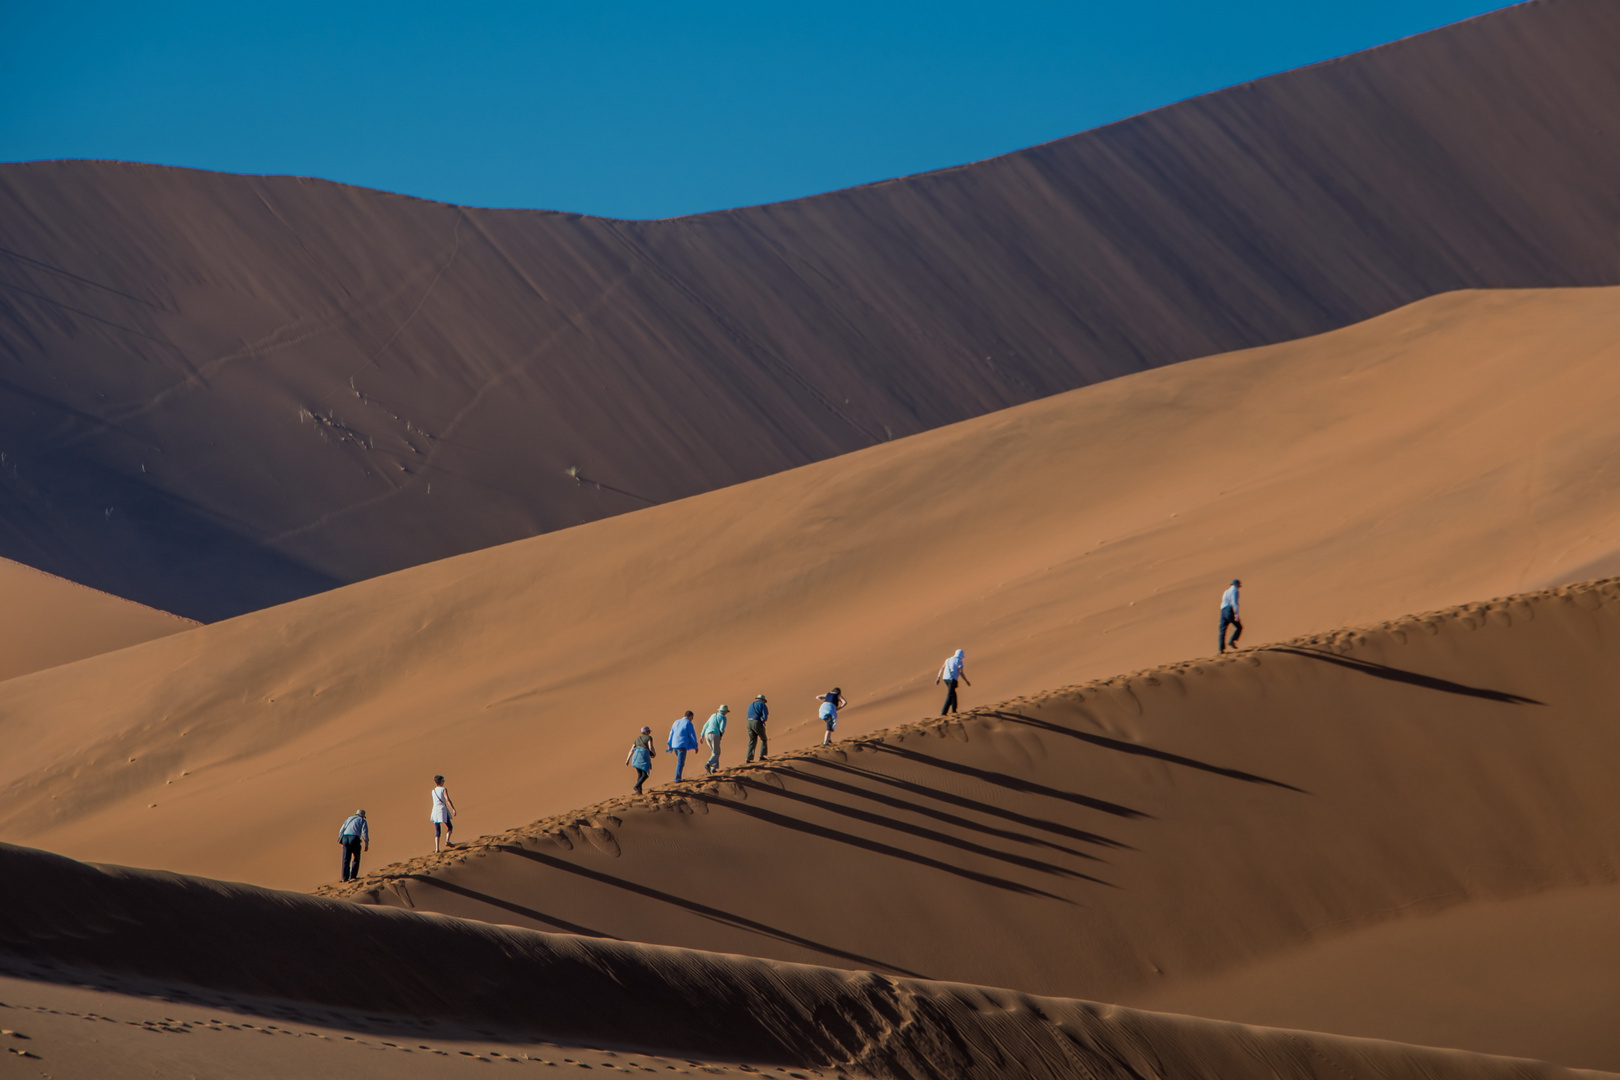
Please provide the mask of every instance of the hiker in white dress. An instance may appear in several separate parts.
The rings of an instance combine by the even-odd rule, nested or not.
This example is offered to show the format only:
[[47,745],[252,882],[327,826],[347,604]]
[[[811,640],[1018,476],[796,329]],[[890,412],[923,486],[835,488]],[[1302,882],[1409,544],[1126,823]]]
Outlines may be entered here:
[[452,820],[457,812],[444,784],[444,777],[440,775],[434,777],[435,786],[431,792],[432,808],[430,818],[434,827],[435,852],[441,851],[440,840],[442,826],[444,847],[453,846],[450,839],[453,827]]

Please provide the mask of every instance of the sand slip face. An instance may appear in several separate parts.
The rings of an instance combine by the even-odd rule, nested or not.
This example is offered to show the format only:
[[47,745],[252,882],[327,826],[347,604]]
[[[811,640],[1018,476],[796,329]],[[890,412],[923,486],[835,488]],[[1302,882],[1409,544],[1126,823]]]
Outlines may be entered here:
[[[0,692],[0,836],[73,854],[306,888],[337,875],[337,825],[361,805],[372,815],[372,867],[430,848],[428,788],[435,772],[448,775],[462,838],[510,828],[629,789],[625,752],[641,724],[654,726],[659,745],[680,710],[742,709],[758,691],[771,696],[773,750],[820,741],[812,696],[838,684],[853,703],[840,722],[844,738],[938,711],[934,674],[952,648],[967,648],[970,705],[1213,652],[1219,590],[1241,574],[1249,641],[1274,640],[1510,592],[1585,573],[1620,548],[1620,362],[1620,289],[1448,295],[1335,334],[1129,377],[739,487],[423,567],[4,684]],[[740,720],[725,745],[729,764],[744,746]],[[661,754],[654,784],[672,775]]]
[[0,560],[0,649],[0,681],[177,633],[198,625],[192,621],[102,593],[7,560]]
[[1557,1065],[1309,1033],[1262,1029],[959,984],[933,983],[660,947],[586,939],[341,903],[200,879],[80,864],[41,852],[0,845],[0,867],[15,896],[0,924],[0,1060],[59,1078],[133,1074],[171,1076],[460,1076],[474,1063],[511,1076],[571,1074],[578,1068],[667,1075],[745,1074],[775,1080],[860,1076],[922,1080],[1140,1080],[1144,1078],[1354,1080],[1556,1080],[1577,1075]]
[[[1153,671],[1012,702],[956,721],[922,723],[852,744],[540,823],[463,854],[389,868],[352,897],[498,922],[1003,986],[1130,1005],[1203,1010],[1276,1026],[1290,1020],[1329,1030],[1620,1069],[1620,1038],[1612,1021],[1620,927],[1612,912],[1620,850],[1620,795],[1612,780],[1620,739],[1611,704],[1620,690],[1620,582],[1574,587]],[[1596,887],[1588,904],[1527,904],[1518,897]],[[1225,1000],[1246,969],[1285,956],[1243,989],[1241,1003]],[[1360,955],[1356,979],[1327,979]],[[1429,999],[1419,1008],[1399,1009],[1416,987]],[[1410,927],[1387,946],[1381,936],[1396,922]],[[1470,908],[1485,913],[1477,926],[1456,923]]]

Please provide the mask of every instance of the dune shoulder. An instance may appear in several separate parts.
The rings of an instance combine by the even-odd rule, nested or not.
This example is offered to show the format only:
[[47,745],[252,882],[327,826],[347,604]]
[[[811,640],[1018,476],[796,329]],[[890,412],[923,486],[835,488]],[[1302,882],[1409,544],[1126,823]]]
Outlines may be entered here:
[[[1185,1077],[1230,1080],[1267,1077],[1558,1078],[1578,1075],[1558,1065],[1430,1048],[1244,1026],[959,984],[946,984],[608,940],[595,940],[359,905],[176,875],[91,865],[10,845],[0,846],[0,864],[17,898],[0,924],[1,1014],[28,1038],[14,1041],[45,1066],[54,1055],[106,1065],[113,1046],[129,1054],[124,1063],[157,1064],[174,1038],[186,1037],[188,1061],[233,1062],[226,1075],[259,1076],[295,1057],[307,1076],[400,1075],[460,1075],[440,1064],[452,1056],[546,1068],[560,1063],[640,1071],[766,1072],[799,1080],[823,1073],[923,1080]],[[101,1034],[96,1024],[121,1025],[146,1036],[138,1047]]]

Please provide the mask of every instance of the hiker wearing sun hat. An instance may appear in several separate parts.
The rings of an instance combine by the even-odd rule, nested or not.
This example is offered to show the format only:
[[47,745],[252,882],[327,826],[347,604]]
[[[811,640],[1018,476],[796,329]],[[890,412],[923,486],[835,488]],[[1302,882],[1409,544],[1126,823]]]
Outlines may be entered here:
[[707,772],[714,773],[719,767],[722,737],[725,731],[729,706],[722,704],[719,708],[707,721],[702,731],[702,737],[711,750],[711,754],[705,766]]
[[756,743],[758,743],[760,760],[764,761],[768,755],[768,746],[766,729],[769,713],[766,695],[760,693],[750,705],[747,714],[748,747],[745,763],[753,762]]
[[633,789],[636,794],[642,794],[642,786],[650,775],[651,761],[656,752],[653,748],[652,729],[643,725],[627,757],[626,764],[635,767],[637,774],[637,779]]

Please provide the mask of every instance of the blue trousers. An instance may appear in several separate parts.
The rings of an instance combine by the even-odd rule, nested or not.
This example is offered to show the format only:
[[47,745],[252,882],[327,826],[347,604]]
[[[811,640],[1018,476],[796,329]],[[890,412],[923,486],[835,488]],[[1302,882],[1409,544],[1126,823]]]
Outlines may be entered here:
[[1221,611],[1219,643],[1219,652],[1224,653],[1228,643],[1226,636],[1228,626],[1236,627],[1229,643],[1235,647],[1242,632],[1242,623],[1230,607],[1223,607]]
[[674,780],[678,783],[682,778],[685,760],[688,751],[685,749],[676,749],[671,752],[675,755],[676,765],[674,775]]

